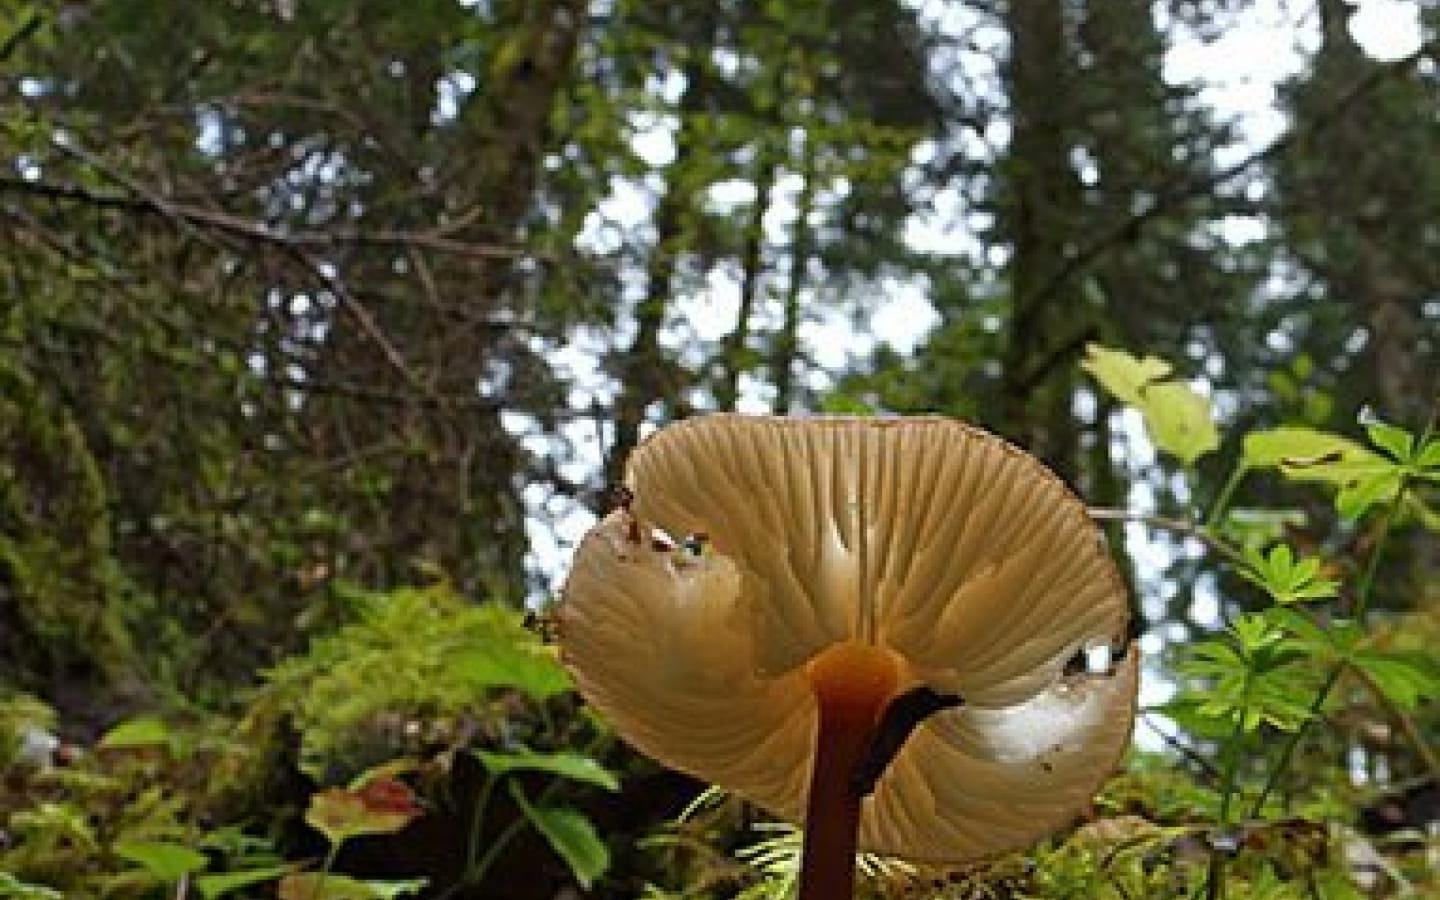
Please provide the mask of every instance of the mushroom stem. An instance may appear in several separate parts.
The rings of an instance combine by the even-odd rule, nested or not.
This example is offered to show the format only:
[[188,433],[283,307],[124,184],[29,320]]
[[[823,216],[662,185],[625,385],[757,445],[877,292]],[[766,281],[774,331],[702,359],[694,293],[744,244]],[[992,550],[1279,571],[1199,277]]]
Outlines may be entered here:
[[854,775],[867,754],[878,722],[898,680],[898,667],[892,655],[874,646],[851,642],[831,646],[809,663],[809,674],[819,713],[815,759],[809,787],[798,900],[851,900],[854,891],[855,863],[862,798],[854,783]]

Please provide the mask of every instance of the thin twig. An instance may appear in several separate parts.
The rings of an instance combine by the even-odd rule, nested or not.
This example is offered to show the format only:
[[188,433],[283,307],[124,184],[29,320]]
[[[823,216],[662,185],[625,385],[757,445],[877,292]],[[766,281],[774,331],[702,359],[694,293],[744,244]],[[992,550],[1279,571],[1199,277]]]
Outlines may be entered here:
[[1225,558],[1235,562],[1244,562],[1243,556],[1239,551],[1199,523],[1189,520],[1143,513],[1126,509],[1114,508],[1090,507],[1086,510],[1091,518],[1097,521],[1122,521],[1139,523],[1195,538]]
[[1221,777],[1220,771],[1207,759],[1193,748],[1188,746],[1156,724],[1151,714],[1145,711],[1141,711],[1139,716],[1142,722],[1168,746],[1183,756],[1198,767],[1204,774],[1207,780],[1213,783],[1219,781]]
[[137,185],[123,184],[130,192],[123,194],[97,191],[75,185],[0,175],[0,192],[27,194],[59,201],[76,202],[95,207],[154,215],[218,231],[250,241],[293,248],[319,248],[353,246],[390,246],[424,249],[470,259],[548,258],[546,254],[528,249],[471,242],[447,237],[448,225],[429,231],[340,228],[325,230],[285,231],[220,210],[176,201]]

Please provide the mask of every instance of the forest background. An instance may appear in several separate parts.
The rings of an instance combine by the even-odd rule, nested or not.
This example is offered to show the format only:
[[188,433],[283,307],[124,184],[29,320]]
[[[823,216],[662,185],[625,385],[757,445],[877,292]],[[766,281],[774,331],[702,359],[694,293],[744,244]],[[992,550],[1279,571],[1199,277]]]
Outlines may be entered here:
[[[1440,587],[1435,483],[1440,477],[1440,8],[1428,3],[1051,0],[700,2],[644,0],[294,0],[5,2],[0,8],[0,877],[0,896],[266,896],[684,897],[784,894],[794,844],[727,799],[681,813],[702,787],[635,757],[577,704],[545,643],[543,612],[574,541],[647,428],[702,411],[938,413],[979,423],[1041,456],[1087,500],[1131,578],[1149,685],[1139,750],[1081,830],[1013,859],[939,873],[876,863],[864,890],[888,896],[1353,896],[1434,892],[1440,793],[1436,756]],[[1228,73],[1184,73],[1180,49],[1220,45],[1264,22],[1274,44],[1233,44],[1246,53],[1295,57],[1259,132],[1216,87]],[[1359,21],[1419,37],[1400,52],[1377,55],[1357,41]]]

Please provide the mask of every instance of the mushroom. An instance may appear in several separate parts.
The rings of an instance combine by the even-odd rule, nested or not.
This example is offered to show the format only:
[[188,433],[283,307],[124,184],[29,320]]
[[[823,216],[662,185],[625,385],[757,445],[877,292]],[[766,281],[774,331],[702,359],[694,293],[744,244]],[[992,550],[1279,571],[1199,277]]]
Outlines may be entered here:
[[851,897],[856,848],[923,862],[958,863],[1021,848],[1074,819],[1127,747],[1134,715],[1138,654],[1126,650],[1128,604],[1122,582],[1081,502],[1040,462],[987,432],[944,418],[782,418],[721,414],[694,418],[661,429],[638,447],[628,461],[623,502],[585,535],[563,590],[558,619],[562,657],[579,690],[632,745],[660,762],[730,790],[805,828],[801,900]]

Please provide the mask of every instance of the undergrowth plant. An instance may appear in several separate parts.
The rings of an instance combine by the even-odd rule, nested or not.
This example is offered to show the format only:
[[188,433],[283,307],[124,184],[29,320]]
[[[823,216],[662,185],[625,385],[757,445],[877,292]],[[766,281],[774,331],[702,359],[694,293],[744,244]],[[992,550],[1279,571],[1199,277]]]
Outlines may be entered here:
[[[352,612],[349,623],[315,638],[306,652],[272,666],[236,718],[188,709],[124,720],[68,765],[47,764],[22,769],[10,751],[0,806],[0,827],[8,839],[0,848],[0,898],[200,896],[294,900],[386,900],[429,889],[434,897],[482,889],[495,862],[527,828],[540,835],[579,884],[588,886],[608,868],[609,848],[574,800],[588,791],[614,791],[619,781],[595,757],[608,743],[607,733],[568,702],[569,682],[554,653],[525,623],[524,614],[496,605],[471,605],[442,583],[377,593],[353,590],[343,599]],[[399,840],[416,821],[436,815],[453,821],[465,859],[459,880],[439,884],[418,871],[410,878],[374,878],[345,870],[356,840]],[[42,703],[17,698],[0,707],[0,736],[54,723]],[[461,797],[452,774],[462,756],[483,774],[478,791]],[[508,796],[512,818],[496,821],[496,797]],[[324,844],[319,856],[309,851],[317,834]]]

